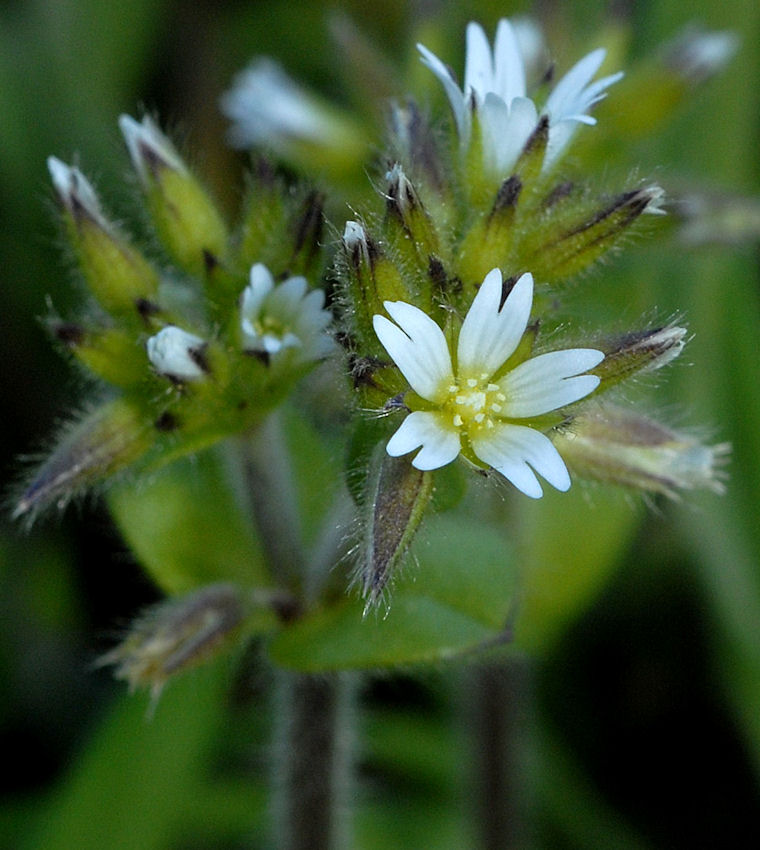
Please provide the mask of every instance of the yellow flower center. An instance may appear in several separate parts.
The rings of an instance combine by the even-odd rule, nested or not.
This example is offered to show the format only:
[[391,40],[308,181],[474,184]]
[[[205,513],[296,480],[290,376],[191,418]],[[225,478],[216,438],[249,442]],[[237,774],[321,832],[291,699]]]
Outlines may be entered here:
[[501,413],[506,397],[499,385],[488,381],[489,375],[484,373],[478,378],[469,378],[453,383],[447,387],[448,396],[443,405],[446,414],[450,416],[452,424],[458,429],[462,429],[468,432],[493,428]]

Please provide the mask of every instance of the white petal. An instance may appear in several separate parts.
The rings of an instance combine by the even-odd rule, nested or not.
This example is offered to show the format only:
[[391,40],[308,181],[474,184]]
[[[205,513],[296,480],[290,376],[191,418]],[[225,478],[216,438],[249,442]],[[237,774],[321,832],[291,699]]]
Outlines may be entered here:
[[256,263],[251,267],[250,274],[250,286],[254,293],[263,297],[267,295],[274,287],[274,280],[272,275],[266,266],[261,263]]
[[570,349],[540,355],[521,364],[504,376],[498,383],[508,400],[502,405],[502,416],[509,418],[524,418],[543,414],[579,400],[593,391],[599,385],[599,377],[580,374],[598,365],[604,357],[603,352],[593,349]]
[[453,379],[451,360],[444,334],[435,322],[422,311],[411,305],[400,302],[384,302],[385,308],[398,325],[395,325],[383,316],[374,315],[373,326],[379,339],[414,391],[427,400],[434,402],[442,402]]
[[571,114],[586,111],[577,107],[582,101],[583,91],[601,65],[607,52],[600,48],[591,52],[578,62],[571,69],[559,82],[548,97],[544,111],[549,117],[551,121],[559,121]]
[[422,445],[421,450],[412,461],[412,465],[421,470],[432,470],[446,465],[457,457],[461,447],[458,431],[452,427],[446,427],[441,414],[425,411],[416,411],[409,414],[389,441],[386,448],[388,454],[394,457],[404,455]]
[[460,138],[465,143],[469,140],[469,116],[467,98],[459,88],[448,67],[433,53],[421,44],[416,45],[422,57],[422,62],[432,71],[442,84],[449,100],[454,114]]
[[542,494],[542,489],[533,470],[546,479],[549,484],[561,491],[569,489],[571,482],[564,462],[548,437],[536,430],[522,426],[510,425],[505,424],[480,434],[472,440],[472,447],[478,457],[503,475],[525,494],[533,498],[539,498]]
[[458,344],[458,377],[479,377],[484,373],[490,376],[504,363],[517,347],[527,325],[532,303],[533,281],[531,273],[523,274],[515,284],[500,311],[499,309],[502,293],[502,277],[498,267],[487,274],[466,316],[461,329]]
[[286,322],[292,322],[300,312],[302,300],[308,288],[306,279],[300,276],[289,278],[274,288],[266,301],[266,312]]
[[515,97],[524,97],[526,92],[525,72],[522,55],[515,32],[510,22],[506,19],[502,19],[498,24],[494,48],[494,86],[493,90],[503,98],[509,106]]
[[509,110],[499,96],[488,94],[481,109],[481,120],[483,125],[484,145],[484,154],[487,166],[499,176],[505,177],[510,174],[538,122],[538,114],[534,103],[528,98],[520,97],[513,99]]
[[494,91],[494,72],[490,45],[483,29],[480,25],[471,21],[466,28],[466,62],[465,67],[464,90],[465,95],[469,95],[472,89],[478,96],[478,100],[482,101],[488,91]]

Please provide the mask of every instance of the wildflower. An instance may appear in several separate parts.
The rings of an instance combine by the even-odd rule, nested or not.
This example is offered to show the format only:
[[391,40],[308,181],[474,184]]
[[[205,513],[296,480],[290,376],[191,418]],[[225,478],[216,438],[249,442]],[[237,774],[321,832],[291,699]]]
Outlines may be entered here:
[[308,291],[306,278],[294,275],[275,287],[273,275],[263,264],[257,263],[252,266],[250,273],[250,282],[243,293],[241,301],[241,324],[244,351],[251,353],[259,352],[274,358],[290,350],[290,365],[310,362],[321,359],[331,351],[332,343],[324,331],[331,320],[330,312],[323,309],[324,293],[317,289]]
[[169,325],[147,340],[147,351],[150,362],[160,374],[178,381],[191,380],[202,377],[207,370],[203,354],[206,344],[204,340],[173,325]]
[[373,324],[378,337],[420,400],[411,400],[412,410],[387,444],[387,453],[398,457],[421,447],[411,463],[420,470],[430,470],[450,464],[460,453],[476,465],[493,467],[525,494],[536,499],[543,493],[534,471],[559,490],[567,490],[571,483],[565,464],[549,438],[532,424],[516,424],[520,419],[529,421],[582,399],[598,386],[600,378],[583,373],[599,364],[605,355],[596,349],[570,349],[542,354],[513,367],[508,361],[516,351],[526,329],[532,305],[533,285],[532,274],[522,274],[501,306],[503,282],[498,267],[487,274],[460,328],[454,362],[442,329],[422,311],[407,303],[386,301],[384,306],[393,321],[376,314]]
[[549,138],[543,169],[548,169],[558,158],[566,147],[579,123],[594,124],[596,119],[587,114],[589,109],[605,96],[605,90],[623,76],[620,72],[592,82],[607,53],[602,49],[594,50],[578,62],[559,82],[540,111],[526,93],[525,63],[514,28],[507,19],[502,19],[498,25],[493,53],[481,25],[472,22],[468,25],[464,87],[461,91],[447,66],[423,45],[418,45],[423,61],[443,84],[452,108],[463,148],[468,149],[472,135],[472,116],[476,113],[482,130],[484,163],[488,170],[503,176],[511,170],[539,122],[539,116],[546,116],[549,123]]
[[332,143],[335,134],[329,116],[306,91],[301,88],[273,61],[264,58],[256,61],[235,77],[232,88],[222,97],[221,104],[222,112],[234,122],[229,132],[230,143],[235,147],[243,148],[271,144],[277,139],[305,139],[325,145]]
[[739,48],[739,39],[736,33],[731,31],[703,31],[694,27],[687,27],[678,38],[668,45],[665,60],[666,65],[677,73],[688,83],[699,83],[713,76],[731,60]]
[[300,168],[323,175],[326,171],[337,179],[355,179],[357,170],[363,166],[370,144],[366,129],[347,112],[298,84],[278,64],[267,58],[259,58],[235,76],[232,86],[220,100],[221,111],[232,121],[228,134],[229,143],[236,148],[265,148]]

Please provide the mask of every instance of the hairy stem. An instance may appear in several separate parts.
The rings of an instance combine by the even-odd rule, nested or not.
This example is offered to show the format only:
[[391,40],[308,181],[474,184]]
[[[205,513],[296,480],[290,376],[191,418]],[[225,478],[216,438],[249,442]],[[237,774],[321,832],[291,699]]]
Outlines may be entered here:
[[483,666],[474,673],[472,713],[474,731],[477,809],[475,813],[481,833],[481,847],[485,850],[516,850],[526,845],[524,815],[525,807],[521,744],[524,731],[528,682],[527,670],[518,658]]
[[263,544],[272,573],[280,585],[296,592],[302,587],[305,573],[305,559],[297,493],[288,450],[279,417],[275,412],[254,432],[241,440],[242,466],[246,496]]
[[352,703],[356,684],[350,675],[319,676],[278,671],[275,740],[275,846],[281,850],[341,850],[349,847],[349,783],[351,771],[352,725]]

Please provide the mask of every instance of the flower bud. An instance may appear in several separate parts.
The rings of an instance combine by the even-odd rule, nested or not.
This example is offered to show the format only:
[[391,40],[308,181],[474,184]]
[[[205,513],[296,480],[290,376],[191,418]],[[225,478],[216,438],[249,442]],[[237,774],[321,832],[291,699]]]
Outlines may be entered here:
[[515,222],[519,200],[523,186],[522,181],[516,174],[503,181],[488,212],[480,216],[473,225],[463,241],[460,253],[460,272],[467,282],[480,282],[492,268],[506,266],[516,239]]
[[154,702],[171,676],[197,666],[216,656],[233,642],[246,614],[239,587],[231,584],[215,584],[178,598],[153,606],[133,623],[127,636],[121,644],[100,659],[100,664],[114,664],[116,678],[126,680],[132,690],[142,687],[149,688]]
[[114,224],[106,219],[92,185],[77,168],[68,166],[54,157],[48,157],[48,166],[55,189],[63,208],[64,220],[81,269],[91,291],[100,304],[111,313],[139,318],[139,304],[154,298],[158,285],[158,275],[141,253],[134,248]]
[[349,317],[353,324],[353,331],[359,340],[362,352],[369,355],[384,354],[372,327],[372,316],[381,311],[384,300],[407,300],[410,296],[403,277],[396,266],[390,261],[377,242],[370,237],[361,223],[349,220],[345,226],[342,243],[346,284],[346,303],[353,309]]
[[397,162],[388,172],[386,176],[388,183],[386,191],[386,232],[391,243],[398,252],[402,262],[409,264],[410,268],[426,268],[430,257],[440,254],[440,243],[433,224],[424,207],[415,187]]
[[140,124],[128,115],[122,115],[119,121],[132,161],[145,193],[152,217],[163,245],[174,259],[189,272],[203,276],[207,265],[207,257],[221,258],[225,256],[228,236],[226,227],[216,207],[198,181],[191,173],[172,145],[147,115]]
[[33,519],[35,514],[52,504],[62,508],[74,496],[120,471],[142,456],[151,446],[152,434],[137,410],[125,400],[117,399],[93,410],[78,421],[67,426],[60,436],[57,446],[49,456],[38,468],[18,501],[13,514],[14,518],[27,516]]
[[650,187],[623,192],[600,209],[579,209],[570,201],[563,214],[547,216],[544,224],[528,235],[521,247],[521,257],[536,277],[553,283],[557,283],[580,272],[621,241],[630,227],[643,212],[652,207],[659,210],[663,192],[659,186]]
[[424,472],[413,467],[407,458],[392,457],[383,451],[373,457],[374,469],[368,479],[368,495],[364,502],[366,513],[366,523],[357,578],[366,601],[365,614],[379,603],[394,569],[399,565],[418,529],[433,494],[433,479],[431,471]]
[[148,340],[146,346],[149,360],[158,373],[174,381],[179,382],[201,378],[209,371],[205,356],[206,341],[201,338],[170,324]]
[[574,419],[569,430],[555,434],[553,442],[569,466],[578,476],[677,498],[679,490],[708,489],[721,493],[724,489],[719,469],[730,449],[727,443],[708,447],[690,436],[679,433],[649,418],[617,408],[605,408],[602,412],[580,416]]
[[605,359],[590,372],[601,379],[600,389],[606,389],[638,373],[653,371],[669,363],[677,357],[683,349],[687,332],[685,328],[674,326],[667,326],[662,328],[628,334],[618,339],[597,343],[598,348],[605,353]]

